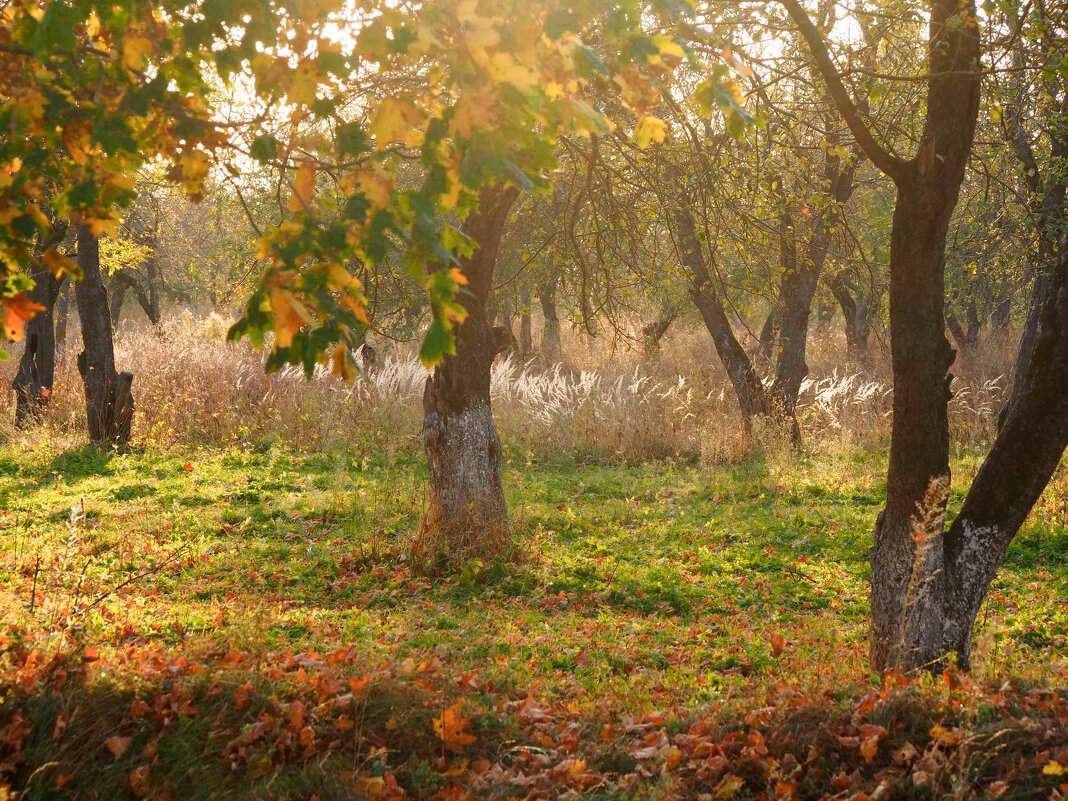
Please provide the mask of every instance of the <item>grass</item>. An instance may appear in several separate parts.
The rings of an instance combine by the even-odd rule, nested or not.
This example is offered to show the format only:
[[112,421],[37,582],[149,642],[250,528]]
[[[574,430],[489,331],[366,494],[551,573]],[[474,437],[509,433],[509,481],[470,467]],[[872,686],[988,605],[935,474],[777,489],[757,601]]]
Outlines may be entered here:
[[[0,777],[27,798],[269,798],[509,796],[571,791],[604,797],[655,797],[658,792],[709,793],[715,797],[870,792],[903,764],[902,787],[934,794],[949,781],[1031,793],[1064,780],[1035,768],[1025,783],[1005,779],[1020,758],[1052,763],[1067,744],[1062,712],[1040,687],[1064,686],[1068,665],[1068,510],[1063,469],[1010,551],[981,618],[974,676],[962,683],[873,684],[866,666],[866,553],[885,487],[883,454],[828,446],[794,458],[770,453],[740,464],[702,467],[689,458],[625,465],[580,460],[532,461],[516,448],[505,475],[519,551],[506,565],[470,565],[461,575],[429,579],[412,570],[405,545],[418,520],[425,486],[423,459],[411,450],[305,453],[279,446],[145,449],[118,454],[14,439],[0,449],[0,612],[7,635],[1,640]],[[975,744],[1013,709],[1061,732],[1037,749],[1022,734],[1000,762]],[[916,747],[915,758],[895,761],[889,745],[868,761],[857,743],[882,737]],[[965,479],[977,470],[980,453],[964,449],[954,455],[953,474]],[[822,761],[849,763],[838,784]],[[810,756],[820,737],[831,737],[823,758]],[[950,504],[959,506],[966,480],[957,480]],[[942,725],[962,740],[940,745]],[[982,758],[964,757],[970,742]]]

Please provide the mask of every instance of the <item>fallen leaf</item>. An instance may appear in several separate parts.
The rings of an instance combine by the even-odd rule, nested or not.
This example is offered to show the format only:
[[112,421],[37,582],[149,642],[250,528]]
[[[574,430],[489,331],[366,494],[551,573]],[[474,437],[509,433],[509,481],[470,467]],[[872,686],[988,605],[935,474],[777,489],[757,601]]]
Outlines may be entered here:
[[121,758],[127,751],[132,740],[132,737],[125,737],[113,736],[105,740],[105,745],[113,755],[115,759]]
[[470,721],[460,713],[464,702],[462,698],[453,705],[445,709],[440,717],[432,719],[435,732],[449,750],[455,753],[461,753],[464,747],[477,741],[477,737],[465,731]]

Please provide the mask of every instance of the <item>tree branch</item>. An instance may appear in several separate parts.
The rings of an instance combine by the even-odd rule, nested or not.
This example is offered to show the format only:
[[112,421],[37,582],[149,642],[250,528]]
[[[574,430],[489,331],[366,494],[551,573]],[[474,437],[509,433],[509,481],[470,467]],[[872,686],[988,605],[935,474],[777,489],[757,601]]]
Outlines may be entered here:
[[831,96],[854,137],[872,163],[895,182],[903,176],[910,162],[895,156],[878,143],[862,119],[858,110],[843,82],[841,76],[831,58],[822,35],[797,0],[781,0],[782,4],[796,25],[808,45],[813,58],[825,81]]

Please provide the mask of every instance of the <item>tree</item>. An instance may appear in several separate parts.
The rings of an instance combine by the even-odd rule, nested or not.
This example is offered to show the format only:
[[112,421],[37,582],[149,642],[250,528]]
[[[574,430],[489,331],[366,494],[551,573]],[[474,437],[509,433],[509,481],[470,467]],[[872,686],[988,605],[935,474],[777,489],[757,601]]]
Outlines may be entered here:
[[946,234],[964,176],[978,116],[981,68],[979,26],[973,3],[939,0],[929,2],[927,99],[924,132],[914,157],[906,161],[879,145],[846,90],[825,43],[797,1],[782,2],[804,36],[842,116],[871,161],[896,182],[898,193],[891,236],[890,277],[890,326],[894,383],[894,413],[886,505],[878,520],[872,557],[872,664],[875,669],[933,669],[942,666],[951,652],[964,667],[968,666],[974,619],[1008,544],[1044,488],[1068,441],[1063,365],[1068,346],[1064,261],[1059,262],[1051,294],[1041,306],[1042,342],[1024,372],[1024,394],[1013,407],[956,520],[946,532],[944,524],[949,489],[947,404],[953,352],[944,335],[944,274]]
[[134,403],[132,393],[133,373],[116,371],[114,352],[113,333],[107,295],[101,276],[98,240],[87,224],[77,225],[77,255],[82,277],[76,285],[76,295],[82,331],[83,349],[78,358],[78,367],[84,384],[90,441],[94,444],[124,446],[130,439]]
[[[473,557],[496,557],[510,544],[510,530],[502,479],[502,451],[493,419],[490,398],[490,368],[495,352],[485,307],[491,288],[498,250],[508,214],[519,193],[515,187],[487,187],[481,190],[478,209],[468,216],[462,230],[474,243],[471,255],[462,257],[458,266],[448,271],[451,279],[466,289],[458,295],[463,311],[452,312],[462,319],[456,329],[456,354],[447,354],[426,382],[423,401],[424,414],[423,440],[430,470],[430,497],[414,549],[433,562],[465,561]],[[442,265],[435,272],[447,272]]]

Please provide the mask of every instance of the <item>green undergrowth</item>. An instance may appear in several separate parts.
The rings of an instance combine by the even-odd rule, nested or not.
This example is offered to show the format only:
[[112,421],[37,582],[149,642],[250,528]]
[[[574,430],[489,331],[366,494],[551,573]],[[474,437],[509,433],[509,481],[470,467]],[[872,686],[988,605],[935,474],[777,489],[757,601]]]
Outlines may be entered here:
[[[749,775],[729,763],[699,780],[689,737],[724,735],[790,687],[795,699],[745,724],[773,742],[802,699],[848,728],[860,720],[852,710],[874,687],[866,666],[867,551],[885,487],[883,456],[832,450],[793,457],[772,454],[738,465],[705,468],[687,460],[617,466],[566,459],[551,464],[512,460],[505,469],[516,549],[505,564],[470,564],[457,575],[429,579],[411,566],[406,543],[418,520],[426,493],[423,459],[403,452],[387,458],[349,453],[300,453],[277,448],[108,452],[8,445],[0,449],[0,607],[4,626],[0,730],[14,754],[0,760],[0,778],[32,798],[266,798],[425,797],[446,792],[525,796],[517,775],[602,797],[633,797],[665,782],[724,797],[757,795],[763,786],[815,797],[830,786],[829,766],[802,782],[783,769],[786,745],[771,749],[777,767]],[[985,685],[1063,686],[1068,656],[1068,512],[1061,475],[1011,548],[979,623],[975,680]],[[911,736],[919,759],[937,743],[940,714],[961,723],[963,705],[949,705]],[[963,451],[954,457],[954,507],[979,463],[978,454]],[[859,776],[839,780],[842,789],[875,786],[878,764],[854,748]],[[770,757],[756,750],[744,757],[755,764]]]

